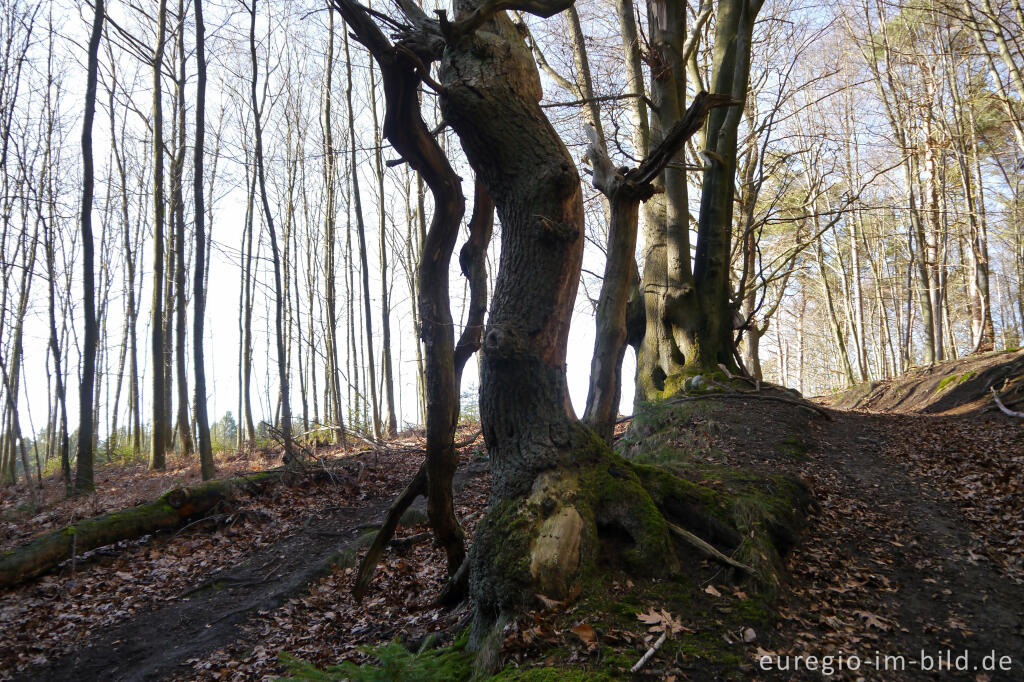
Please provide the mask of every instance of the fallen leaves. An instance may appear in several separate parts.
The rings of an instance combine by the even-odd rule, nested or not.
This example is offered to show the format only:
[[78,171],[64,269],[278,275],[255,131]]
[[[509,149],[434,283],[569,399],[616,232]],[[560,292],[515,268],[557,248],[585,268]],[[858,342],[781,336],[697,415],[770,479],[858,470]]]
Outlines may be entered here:
[[645,612],[637,614],[637,619],[641,622],[648,626],[649,632],[664,632],[670,635],[678,633],[692,633],[696,631],[684,626],[679,620],[664,609],[657,609],[652,606]]
[[586,644],[592,644],[596,642],[597,638],[597,634],[593,627],[587,624],[581,624],[571,628],[571,631]]
[[[231,514],[219,515],[230,524],[203,523],[175,533],[163,533],[78,556],[74,577],[66,569],[0,595],[0,613],[4,622],[17,622],[20,627],[0,629],[0,680],[47,657],[54,658],[78,646],[99,629],[154,610],[162,603],[188,596],[189,591],[208,582],[211,575],[245,561],[246,557],[287,537],[310,531],[310,519],[344,518],[357,506],[387,503],[415,472],[421,461],[407,449],[369,453],[359,492],[326,483],[274,488],[273,494],[237,500]],[[228,627],[224,650],[190,662],[192,670],[183,676],[188,679],[256,679],[278,673],[277,652],[283,649],[325,665],[345,657],[360,660],[359,644],[386,641],[398,633],[425,633],[443,629],[465,614],[460,610],[443,617],[428,606],[446,577],[443,554],[424,543],[402,553],[392,551],[375,581],[374,598],[382,600],[375,607],[355,605],[349,595],[351,576],[339,570],[295,599],[250,621],[249,639],[230,643],[238,632]],[[474,481],[459,497],[458,515],[469,532],[485,507],[489,476]],[[153,474],[149,484],[140,484],[127,502],[124,495],[113,501],[104,496],[93,502],[97,512],[142,501],[139,490],[154,497],[170,486],[162,474]],[[98,475],[131,486],[136,476],[144,480],[148,474],[129,468],[121,474],[104,468]],[[37,522],[56,526],[68,523],[70,506],[51,509]],[[269,460],[240,457],[235,463],[265,469]],[[89,516],[93,509],[77,499],[74,513]],[[278,566],[271,562],[262,571],[272,578]]]

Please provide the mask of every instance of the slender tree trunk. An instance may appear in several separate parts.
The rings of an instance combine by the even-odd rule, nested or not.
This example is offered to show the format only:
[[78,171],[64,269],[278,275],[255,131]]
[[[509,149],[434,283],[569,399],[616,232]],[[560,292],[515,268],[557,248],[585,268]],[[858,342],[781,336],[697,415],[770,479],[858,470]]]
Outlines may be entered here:
[[853,368],[850,361],[847,347],[835,308],[834,299],[827,277],[824,262],[821,243],[819,242],[815,248],[815,252],[819,275],[821,279],[823,293],[826,301],[828,320],[847,386],[853,386],[856,382]]
[[[363,309],[366,338],[365,350],[368,356],[367,371],[369,384],[368,388],[371,400],[371,414],[374,438],[379,440],[382,435],[379,406],[377,394],[376,372],[373,342],[372,310],[370,296],[368,259],[365,235],[365,230],[358,177],[358,168],[356,158],[356,145],[355,116],[353,106],[351,69],[347,70],[346,100],[348,113],[350,151],[351,196],[356,221],[362,279]],[[350,57],[347,34],[345,44],[346,62],[350,63]]]
[[262,136],[261,112],[258,94],[258,63],[255,37],[256,33],[257,1],[252,0],[250,14],[249,43],[252,73],[251,89],[250,93],[254,119],[256,173],[258,178],[264,216],[269,232],[274,275],[275,321],[276,345],[280,386],[279,395],[281,410],[281,430],[286,457],[292,456],[291,427],[291,413],[289,401],[289,385],[287,373],[287,357],[283,326],[285,313],[284,308],[281,265],[272,211],[270,207],[265,175]]
[[165,41],[166,15],[166,0],[160,0],[158,10],[156,45],[152,60],[153,106],[153,159],[154,163],[153,180],[153,277],[151,314],[152,388],[153,412],[150,461],[150,469],[164,469],[166,465],[166,451],[169,445],[166,439],[168,430],[164,364],[165,349],[163,299],[162,287],[164,276],[164,195],[163,191],[164,159],[162,95],[161,71]]
[[177,431],[182,455],[189,456],[195,452],[189,416],[189,399],[187,387],[186,358],[186,330],[187,304],[186,300],[185,213],[183,185],[186,148],[185,82],[186,78],[186,58],[184,38],[185,26],[185,0],[178,0],[178,17],[179,25],[177,34],[178,78],[175,87],[176,128],[177,132],[176,155],[172,165],[171,179],[172,187],[172,205],[175,218],[174,242],[175,246],[175,325],[176,331],[175,364],[178,405],[177,416]]
[[371,109],[375,141],[374,160],[377,185],[379,253],[381,288],[382,365],[385,405],[387,412],[386,420],[383,426],[383,434],[390,439],[397,435],[397,421],[395,409],[393,369],[392,362],[390,312],[388,281],[388,270],[384,181],[384,168],[382,156],[382,141],[376,103],[376,90],[374,75],[374,62],[371,61],[370,78]]
[[92,214],[94,187],[94,170],[92,144],[92,128],[95,115],[98,72],[98,54],[104,18],[104,0],[95,0],[94,17],[88,48],[86,96],[82,133],[83,183],[81,214],[81,227],[83,255],[83,269],[82,276],[83,296],[84,336],[81,381],[79,395],[79,429],[75,491],[79,494],[88,494],[94,492],[93,459],[93,427],[95,363],[98,338],[95,302]]
[[253,348],[252,320],[254,281],[255,272],[253,268],[254,258],[255,204],[256,176],[255,169],[251,167],[247,192],[247,206],[242,248],[243,270],[240,315],[240,363],[241,407],[242,427],[239,431],[241,441],[251,447],[255,445],[256,437],[251,401],[252,360]]
[[337,186],[337,153],[334,148],[332,103],[333,99],[334,41],[334,12],[329,12],[328,41],[323,92],[323,145],[324,149],[323,175],[326,197],[324,232],[324,304],[327,318],[326,331],[326,392],[333,421],[335,442],[344,442],[345,437],[341,401],[340,369],[338,364],[337,315],[335,261],[337,208],[336,204]]
[[204,188],[205,116],[205,101],[207,81],[207,66],[205,52],[205,28],[203,10],[203,0],[193,0],[195,16],[197,77],[196,86],[196,115],[194,149],[193,189],[195,236],[195,247],[193,285],[193,359],[195,382],[195,393],[194,406],[202,479],[209,480],[216,476],[207,407],[207,395],[204,350],[204,324],[206,301],[206,220]]

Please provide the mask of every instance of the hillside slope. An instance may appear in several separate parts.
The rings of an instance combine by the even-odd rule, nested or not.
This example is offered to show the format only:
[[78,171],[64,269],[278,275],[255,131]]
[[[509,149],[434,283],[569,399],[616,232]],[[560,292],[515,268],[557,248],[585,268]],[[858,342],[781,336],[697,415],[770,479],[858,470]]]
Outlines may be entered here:
[[819,402],[835,409],[877,412],[947,414],[960,414],[997,411],[989,389],[996,388],[1006,406],[1017,411],[1024,402],[1024,350],[994,352],[972,356],[932,366],[916,368],[899,378],[860,384],[838,394],[819,398]]

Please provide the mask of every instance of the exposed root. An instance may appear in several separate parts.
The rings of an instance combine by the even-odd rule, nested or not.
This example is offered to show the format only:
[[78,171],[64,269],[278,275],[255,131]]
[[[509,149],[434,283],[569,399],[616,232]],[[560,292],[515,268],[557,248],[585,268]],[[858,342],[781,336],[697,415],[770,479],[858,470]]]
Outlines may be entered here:
[[796,406],[815,412],[828,421],[832,421],[832,416],[824,409],[812,403],[762,393],[755,391],[751,392],[730,392],[710,393],[698,395],[681,395],[670,398],[664,402],[675,403],[713,399],[752,399],[773,401]]
[[452,608],[460,603],[465,599],[468,593],[469,583],[469,568],[470,564],[468,556],[442,589],[437,599],[436,604],[448,608]]
[[381,558],[386,548],[392,539],[403,514],[419,496],[426,492],[426,483],[427,479],[426,466],[422,465],[412,480],[390,506],[384,521],[367,553],[363,558],[360,564],[356,582],[353,588],[353,596],[359,602],[364,597]]
[[756,572],[753,568],[737,561],[726,555],[698,536],[683,528],[668,521],[668,528],[679,538],[711,557],[727,565],[737,569],[751,576],[755,576]]
[[1015,417],[1024,418],[1024,412],[1020,412],[1011,410],[1004,405],[994,387],[991,390],[995,402],[1001,411],[1009,416]]

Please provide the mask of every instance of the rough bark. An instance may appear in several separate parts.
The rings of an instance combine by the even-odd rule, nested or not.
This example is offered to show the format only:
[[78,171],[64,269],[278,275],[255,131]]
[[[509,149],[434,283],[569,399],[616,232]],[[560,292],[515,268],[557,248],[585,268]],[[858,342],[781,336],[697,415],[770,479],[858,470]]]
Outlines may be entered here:
[[686,142],[701,129],[708,114],[714,107],[732,104],[732,99],[727,95],[709,95],[703,92],[698,94],[684,116],[664,137],[660,144],[637,169],[626,171],[614,168],[602,141],[595,133],[592,137],[588,155],[594,165],[594,184],[608,199],[610,206],[610,219],[606,267],[598,304],[594,353],[591,365],[590,384],[584,420],[604,440],[610,444],[618,409],[621,385],[621,367],[627,341],[627,304],[631,291],[640,203],[655,195],[652,182],[678,153]]
[[[560,601],[579,591],[579,571],[597,555],[599,527],[617,526],[636,541],[624,560],[639,572],[670,571],[674,565],[668,528],[657,514],[635,513],[654,506],[631,471],[616,467],[606,446],[574,417],[568,397],[564,368],[568,330],[580,272],[583,247],[583,211],[580,181],[570,155],[539,107],[540,81],[528,47],[507,17],[499,13],[474,34],[448,44],[442,62],[442,112],[457,133],[470,162],[495,204],[502,227],[502,254],[490,314],[483,338],[481,408],[483,432],[490,455],[493,479],[489,512],[479,525],[470,557],[470,590],[476,605],[473,644],[482,648],[477,662],[481,672],[493,671],[500,625],[540,595]],[[458,11],[474,17],[470,7],[460,6]],[[601,494],[615,488],[617,500]],[[647,568],[635,559],[646,556]]]

